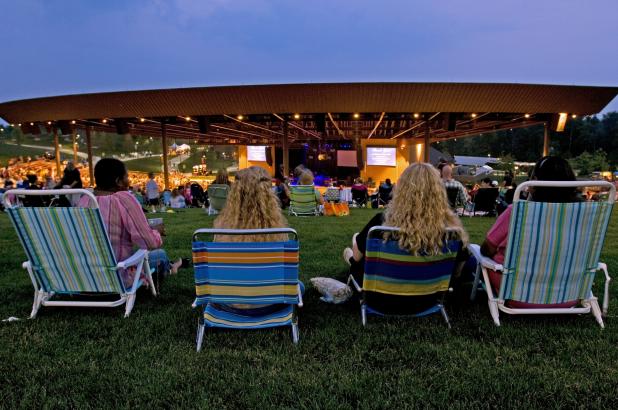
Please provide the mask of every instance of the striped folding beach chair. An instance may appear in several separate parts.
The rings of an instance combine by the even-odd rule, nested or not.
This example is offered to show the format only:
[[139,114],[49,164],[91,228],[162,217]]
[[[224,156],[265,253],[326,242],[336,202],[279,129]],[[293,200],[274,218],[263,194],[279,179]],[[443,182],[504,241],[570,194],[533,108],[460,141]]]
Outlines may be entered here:
[[[301,285],[298,278],[299,256],[299,246],[296,231],[289,228],[236,230],[230,229],[198,229],[193,236],[193,257],[195,273],[196,297],[193,306],[202,309],[198,324],[197,339],[197,351],[201,350],[205,327],[217,327],[235,329],[257,329],[281,326],[291,326],[293,343],[297,343],[299,339],[298,321],[295,307],[302,307],[302,298]],[[293,239],[285,241],[259,242],[207,242],[198,240],[199,235],[267,235],[269,234],[282,234],[291,235]],[[232,307],[237,304],[263,306],[270,305],[265,309],[259,308],[248,314]]]
[[[129,316],[134,305],[137,290],[142,284],[139,273],[130,289],[124,286],[120,273],[120,269],[132,269],[143,273],[150,285],[153,295],[156,293],[148,263],[148,252],[140,249],[128,259],[120,262],[116,261],[95,197],[91,192],[83,189],[61,189],[39,191],[19,190],[11,191],[17,195],[85,195],[89,197],[92,208],[60,207],[42,207],[34,208],[13,206],[5,195],[4,202],[11,220],[28,259],[23,265],[28,272],[35,290],[31,319],[35,317],[41,306],[94,307],[116,307],[125,304],[125,317]],[[54,296],[71,295],[76,294],[92,295],[103,294],[119,294],[119,299],[112,301],[96,301],[52,300]]]
[[296,216],[314,216],[319,215],[318,204],[316,197],[314,185],[292,185],[290,188],[290,199],[289,214]]
[[405,296],[405,303],[413,305],[416,299],[422,298],[424,304],[431,300],[430,306],[410,316],[421,317],[440,312],[450,329],[450,323],[442,301],[445,294],[449,289],[450,280],[454,270],[456,257],[462,245],[461,240],[446,238],[442,254],[433,256],[416,256],[407,251],[400,248],[397,241],[392,239],[385,241],[383,237],[385,232],[397,232],[399,228],[384,226],[377,226],[370,229],[367,239],[365,261],[365,269],[362,288],[350,274],[349,280],[361,294],[361,318],[363,326],[367,325],[367,314],[386,316],[371,305],[372,298],[377,295],[391,295],[403,302]]
[[222,210],[225,205],[229,191],[230,187],[225,184],[210,184],[207,189],[209,202],[208,215],[216,215]]
[[[490,312],[495,324],[499,326],[499,311],[514,314],[577,314],[592,313],[601,327],[604,327],[601,309],[591,290],[597,270],[602,270],[605,275],[605,291],[602,312],[608,312],[608,287],[610,279],[606,265],[599,260],[614,202],[615,187],[608,182],[598,181],[557,182],[551,181],[530,181],[520,185],[515,192],[504,263],[501,265],[489,258],[482,256],[478,245],[471,245],[470,249],[479,262],[471,298],[474,299],[481,274],[484,280]],[[521,190],[531,186],[556,187],[583,187],[596,186],[608,188],[610,193],[606,202],[547,203],[519,200]],[[489,281],[488,269],[502,273],[502,281],[496,297]],[[510,301],[549,306],[547,307],[523,308],[509,307]],[[579,303],[573,307],[551,307],[574,301]]]

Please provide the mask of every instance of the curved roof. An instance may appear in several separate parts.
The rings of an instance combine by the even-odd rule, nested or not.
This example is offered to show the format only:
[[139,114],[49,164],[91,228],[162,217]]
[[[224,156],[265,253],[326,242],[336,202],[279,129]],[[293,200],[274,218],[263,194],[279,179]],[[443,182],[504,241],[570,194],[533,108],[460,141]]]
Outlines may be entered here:
[[[556,113],[583,115],[599,113],[618,93],[618,87],[565,86],[557,85],[466,83],[338,83],[332,84],[299,84],[231,86],[95,93],[38,98],[0,103],[0,116],[10,123],[22,125],[24,133],[39,133],[39,125],[60,127],[66,133],[69,127],[90,127],[101,131],[156,136],[161,135],[162,124],[166,125],[167,135],[174,138],[199,140],[208,143],[279,144],[285,131],[289,132],[290,142],[298,144],[308,140],[323,139],[386,138],[420,138],[428,131],[433,141],[469,136],[504,129],[523,127],[553,121]],[[283,121],[290,126],[284,129]]]
[[162,117],[194,115],[296,113],[405,112],[492,112],[515,113],[553,113],[564,112],[582,115],[599,113],[618,93],[618,87],[605,87],[517,84],[463,83],[343,83],[339,84],[299,84],[232,86],[112,92],[46,97],[0,103],[0,116],[11,123],[102,118]]

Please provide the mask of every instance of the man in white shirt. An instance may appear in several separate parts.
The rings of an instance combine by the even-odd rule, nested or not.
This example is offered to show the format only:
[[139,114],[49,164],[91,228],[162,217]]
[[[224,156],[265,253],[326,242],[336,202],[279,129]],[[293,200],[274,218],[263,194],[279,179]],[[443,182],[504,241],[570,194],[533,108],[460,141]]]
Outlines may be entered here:
[[149,180],[146,184],[146,194],[147,200],[149,205],[159,205],[159,189],[158,185],[154,179],[154,173],[149,173]]

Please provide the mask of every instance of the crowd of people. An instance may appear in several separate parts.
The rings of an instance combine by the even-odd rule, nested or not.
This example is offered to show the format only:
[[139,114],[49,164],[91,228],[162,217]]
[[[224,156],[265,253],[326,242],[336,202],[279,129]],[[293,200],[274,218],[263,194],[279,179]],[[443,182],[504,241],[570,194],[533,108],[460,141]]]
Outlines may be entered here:
[[[452,167],[444,163],[438,168],[426,163],[414,163],[404,170],[396,185],[387,180],[378,187],[378,200],[383,202],[384,209],[371,218],[351,239],[351,246],[343,250],[343,257],[356,281],[362,283],[366,250],[365,246],[369,230],[374,226],[383,225],[398,227],[400,232],[391,235],[401,248],[415,255],[436,255],[440,253],[448,231],[454,231],[464,246],[457,256],[456,271],[452,273],[456,281],[471,275],[475,262],[466,249],[468,235],[455,211],[457,205],[468,201],[483,189],[504,189],[505,194],[514,188],[512,176],[507,175],[501,186],[489,179],[483,180],[479,186],[468,189],[452,178]],[[154,174],[148,175],[143,191],[132,181],[124,163],[116,159],[106,158],[99,161],[94,170],[96,185],[94,191],[116,255],[120,259],[129,256],[135,247],[149,249],[151,265],[164,273],[174,273],[181,264],[181,260],[171,262],[162,248],[165,232],[162,225],[154,228],[149,225],[143,206],[157,206],[164,199]],[[226,204],[214,222],[214,227],[232,229],[282,228],[288,225],[282,211],[282,196],[289,198],[289,188],[286,181],[273,182],[272,177],[261,167],[253,166],[237,172],[234,184],[230,182],[227,174],[221,169],[214,183],[230,186]],[[499,263],[503,262],[508,235],[511,206],[506,198],[504,208],[486,236],[481,248],[483,254],[492,258]],[[531,180],[562,181],[575,181],[575,176],[568,162],[560,157],[547,156],[537,162],[530,176]],[[574,202],[586,200],[577,189],[538,187],[527,192],[529,200],[543,202]],[[199,184],[188,183],[171,190],[168,203],[175,208],[199,203],[205,196]],[[385,312],[422,310],[425,306],[423,300],[415,300],[412,307],[404,297],[388,297],[373,303]],[[69,161],[57,186],[78,188],[82,186],[79,172]],[[216,241],[262,241],[279,240],[268,235],[218,236]],[[313,185],[313,172],[299,165],[294,172],[298,185]],[[368,187],[358,178],[352,187],[358,198],[368,198]],[[258,309],[262,312],[272,307],[232,305],[225,308],[231,311]],[[491,272],[492,285],[498,289],[501,280],[500,273]],[[39,189],[36,176],[29,177],[27,189]],[[124,283],[131,283],[133,272],[123,272]],[[323,202],[321,194],[315,189],[316,202]],[[453,204],[449,199],[449,190],[455,192]],[[518,307],[537,307],[524,304]]]

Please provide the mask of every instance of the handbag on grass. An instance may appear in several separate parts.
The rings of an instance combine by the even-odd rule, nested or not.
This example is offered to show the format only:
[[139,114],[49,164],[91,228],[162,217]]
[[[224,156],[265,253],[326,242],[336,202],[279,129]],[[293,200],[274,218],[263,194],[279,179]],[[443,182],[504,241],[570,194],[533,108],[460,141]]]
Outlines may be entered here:
[[324,204],[324,215],[329,216],[345,216],[349,215],[349,207],[346,202],[342,203],[326,202]]

